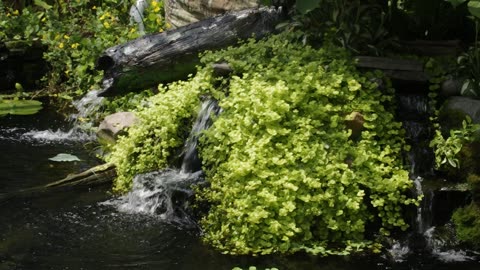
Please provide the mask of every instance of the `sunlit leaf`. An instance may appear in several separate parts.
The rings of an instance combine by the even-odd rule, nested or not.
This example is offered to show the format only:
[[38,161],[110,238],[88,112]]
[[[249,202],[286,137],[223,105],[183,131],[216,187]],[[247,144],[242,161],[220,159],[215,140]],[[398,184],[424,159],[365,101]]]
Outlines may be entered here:
[[468,7],[469,11],[475,18],[480,19],[480,1],[471,1],[468,3]]

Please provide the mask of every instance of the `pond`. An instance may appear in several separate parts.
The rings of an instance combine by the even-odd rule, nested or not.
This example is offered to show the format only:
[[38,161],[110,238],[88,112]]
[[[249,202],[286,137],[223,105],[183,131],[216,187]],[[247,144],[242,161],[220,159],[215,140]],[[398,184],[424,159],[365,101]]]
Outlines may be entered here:
[[[155,215],[125,213],[117,210],[107,187],[91,190],[62,191],[39,196],[18,198],[0,202],[0,269],[222,269],[229,270],[237,266],[246,269],[250,266],[257,266],[257,270],[272,267],[280,269],[430,269],[451,269],[458,266],[465,270],[480,269],[480,261],[474,256],[462,257],[460,261],[446,261],[445,257],[434,256],[428,252],[414,252],[395,262],[390,255],[339,257],[322,258],[306,255],[254,257],[222,255],[201,243],[199,230],[191,226],[184,226]],[[31,116],[5,116],[0,118],[0,194],[10,194],[26,188],[32,187],[58,180],[71,173],[77,173],[100,163],[95,157],[96,144],[95,137],[72,128],[72,124],[53,112],[44,109],[39,114]],[[82,161],[72,162],[53,162],[48,159],[60,153],[74,154]]]

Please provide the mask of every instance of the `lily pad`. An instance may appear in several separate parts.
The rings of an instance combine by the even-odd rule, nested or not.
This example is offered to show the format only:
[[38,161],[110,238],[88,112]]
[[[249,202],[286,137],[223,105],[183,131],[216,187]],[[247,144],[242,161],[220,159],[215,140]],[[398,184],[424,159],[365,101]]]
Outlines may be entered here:
[[55,157],[49,158],[49,160],[57,162],[66,162],[81,161],[77,156],[65,153],[59,153],[61,154],[57,154]]
[[41,110],[42,108],[42,102],[34,100],[25,100],[7,99],[3,99],[5,100],[0,100],[0,116],[7,115],[7,114],[18,115],[29,115],[34,114]]

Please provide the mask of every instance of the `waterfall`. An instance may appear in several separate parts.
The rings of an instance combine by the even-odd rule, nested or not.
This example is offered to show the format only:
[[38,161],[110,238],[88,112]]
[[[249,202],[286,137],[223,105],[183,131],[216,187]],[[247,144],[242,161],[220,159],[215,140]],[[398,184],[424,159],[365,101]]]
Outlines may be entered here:
[[92,119],[102,104],[104,98],[96,95],[100,92],[95,90],[88,93],[79,100],[73,101],[72,104],[77,112],[70,115],[69,120],[72,126],[67,131],[63,128],[39,130],[36,129],[30,130],[21,129],[17,128],[9,130],[8,132],[16,134],[14,138],[18,141],[26,141],[44,144],[56,143],[54,144],[63,143],[68,143],[92,141],[95,140],[95,135],[92,129],[92,122],[98,119]]
[[180,224],[190,226],[196,223],[190,218],[189,207],[194,194],[190,187],[191,185],[203,183],[202,172],[200,171],[193,173],[185,173],[177,170],[167,169],[166,170],[138,175],[133,179],[133,186],[131,191],[125,195],[115,199],[102,203],[104,205],[113,205],[118,211],[130,214],[140,214],[153,215],[163,220],[166,220]]
[[196,120],[194,123],[189,136],[185,143],[183,152],[184,156],[181,168],[181,172],[193,172],[201,170],[201,163],[199,159],[197,150],[198,140],[200,136],[202,131],[207,129],[211,124],[211,116],[216,115],[221,111],[218,105],[216,100],[212,99],[207,99],[209,100],[204,101],[199,112]]
[[133,214],[141,214],[154,215],[161,219],[183,225],[191,226],[196,224],[190,217],[189,206],[194,194],[190,187],[191,185],[204,183],[203,174],[201,170],[201,163],[198,157],[197,152],[198,139],[202,131],[208,128],[212,124],[211,116],[220,112],[220,109],[215,100],[210,99],[203,102],[196,119],[193,125],[189,136],[184,145],[184,148],[182,152],[184,156],[181,169],[170,169],[138,175],[133,180],[133,186],[131,191],[127,194],[118,198],[102,203],[116,207],[118,211]]
[[95,115],[95,111],[96,113],[102,105],[104,98],[98,96],[99,90],[92,90],[87,93],[82,99],[71,102],[77,111],[77,113],[70,116],[70,119],[75,122],[82,121],[82,120]]

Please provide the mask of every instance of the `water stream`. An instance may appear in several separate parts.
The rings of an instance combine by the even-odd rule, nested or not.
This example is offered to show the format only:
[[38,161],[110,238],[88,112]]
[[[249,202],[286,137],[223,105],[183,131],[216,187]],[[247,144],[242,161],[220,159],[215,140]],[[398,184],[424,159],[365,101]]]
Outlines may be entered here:
[[[427,269],[443,270],[461,267],[465,270],[480,269],[480,263],[474,254],[450,248],[453,244],[442,238],[439,232],[428,219],[426,214],[431,207],[427,199],[417,213],[418,226],[415,233],[425,235],[426,252],[416,252],[405,239],[393,244],[390,254],[323,258],[301,254],[290,256],[260,256],[256,257],[223,255],[203,244],[200,239],[201,232],[189,212],[192,193],[190,185],[204,182],[195,151],[199,135],[210,123],[209,117],[220,112],[214,101],[207,101],[203,105],[185,147],[183,164],[180,168],[148,173],[135,178],[133,191],[125,196],[112,198],[107,188],[84,191],[66,191],[35,198],[13,200],[0,205],[0,269],[185,269],[229,270],[236,266],[247,268],[252,265],[260,269],[275,267],[279,269],[329,269],[333,270],[392,269]],[[72,123],[45,108],[40,114],[32,116],[7,116],[0,119],[0,193],[6,193],[50,182],[62,178],[67,174],[82,171],[99,163],[92,152],[95,144],[91,135],[74,137]],[[70,153],[79,157],[81,161],[64,163],[52,162],[47,159],[61,152]],[[428,198],[428,191],[424,190],[422,178],[418,178],[417,190]],[[76,119],[88,116],[78,114]]]

